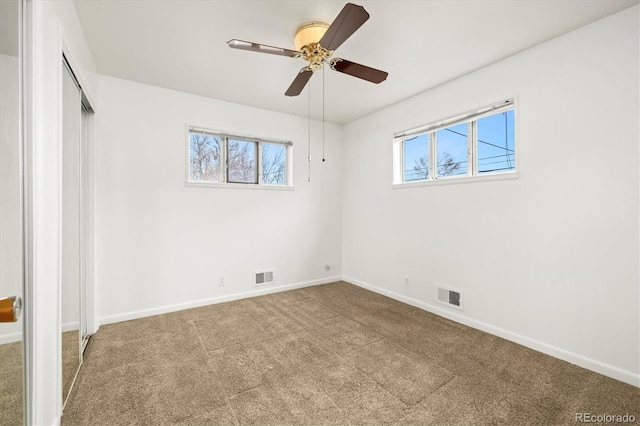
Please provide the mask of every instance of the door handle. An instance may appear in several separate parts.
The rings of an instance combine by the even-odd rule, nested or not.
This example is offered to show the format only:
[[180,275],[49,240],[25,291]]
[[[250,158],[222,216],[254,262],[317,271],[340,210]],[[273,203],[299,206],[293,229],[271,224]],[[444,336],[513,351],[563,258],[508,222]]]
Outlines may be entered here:
[[22,307],[22,299],[18,296],[9,297],[0,299],[0,323],[10,322],[14,322],[18,321],[21,313]]

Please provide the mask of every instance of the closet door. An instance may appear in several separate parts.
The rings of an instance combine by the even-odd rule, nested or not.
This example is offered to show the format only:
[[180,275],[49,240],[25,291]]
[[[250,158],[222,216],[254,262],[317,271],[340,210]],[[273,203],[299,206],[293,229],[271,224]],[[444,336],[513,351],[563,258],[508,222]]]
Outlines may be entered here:
[[80,330],[81,240],[81,214],[80,193],[81,189],[80,168],[81,115],[82,111],[81,92],[68,66],[63,61],[63,118],[62,169],[62,209],[61,232],[62,278],[61,310],[62,332],[62,373],[63,399],[66,400],[81,363],[80,345],[81,339]]
[[80,288],[80,328],[81,350],[81,358],[90,336],[88,329],[88,318],[90,313],[87,286],[87,264],[88,226],[87,222],[88,212],[87,193],[88,195],[88,158],[87,154],[88,150],[88,118],[90,113],[83,102],[81,116],[81,132],[79,152],[80,156],[80,196],[79,200],[80,204]]
[[24,283],[23,170],[22,118],[21,109],[22,100],[21,91],[21,47],[20,42],[21,20],[21,0],[1,0],[0,5],[0,27],[2,31],[0,37],[0,425],[24,425],[24,382],[23,351],[24,321],[20,311],[23,297]]

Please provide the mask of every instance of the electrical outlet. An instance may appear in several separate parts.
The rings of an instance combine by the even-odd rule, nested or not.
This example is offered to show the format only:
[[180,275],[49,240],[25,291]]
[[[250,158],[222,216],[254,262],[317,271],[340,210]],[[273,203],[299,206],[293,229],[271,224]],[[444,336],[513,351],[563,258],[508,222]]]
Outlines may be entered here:
[[219,276],[218,283],[219,286],[225,286],[226,282],[225,277],[223,276]]
[[330,269],[330,265],[324,265],[324,269],[326,273],[327,272],[330,271],[331,267]]
[[405,276],[404,283],[405,286],[408,287],[410,286],[410,278],[407,276]]

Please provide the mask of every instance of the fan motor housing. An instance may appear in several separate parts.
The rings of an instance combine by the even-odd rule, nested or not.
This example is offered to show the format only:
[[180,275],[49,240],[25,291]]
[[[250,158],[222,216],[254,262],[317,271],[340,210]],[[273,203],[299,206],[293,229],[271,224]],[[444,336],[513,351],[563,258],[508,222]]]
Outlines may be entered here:
[[324,60],[329,58],[333,52],[324,48],[318,43],[311,43],[304,46],[301,50],[302,56],[305,60],[309,61],[309,65],[312,70],[317,70],[321,68]]
[[311,70],[316,70],[322,67],[323,61],[330,57],[333,52],[326,49],[319,44],[320,41],[329,27],[329,24],[322,22],[311,22],[301,26],[296,32],[294,40],[295,48],[302,53],[302,57],[309,62]]

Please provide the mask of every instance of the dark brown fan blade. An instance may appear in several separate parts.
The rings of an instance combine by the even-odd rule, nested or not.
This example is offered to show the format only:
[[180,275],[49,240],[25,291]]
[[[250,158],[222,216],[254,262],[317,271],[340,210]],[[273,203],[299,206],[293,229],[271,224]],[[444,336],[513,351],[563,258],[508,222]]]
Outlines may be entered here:
[[388,73],[380,70],[359,64],[339,58],[335,58],[331,60],[330,65],[333,70],[343,73],[365,80],[378,84],[386,80]]
[[296,51],[272,46],[255,43],[236,39],[232,39],[226,43],[232,48],[252,51],[265,53],[289,57],[296,57],[300,55],[300,52]]
[[288,89],[285,93],[286,96],[298,96],[304,88],[311,77],[314,71],[309,67],[303,67],[300,71]]
[[369,15],[363,7],[351,3],[347,3],[328,29],[319,42],[321,46],[328,50],[335,50],[361,26],[369,19]]

